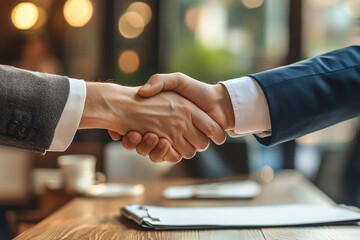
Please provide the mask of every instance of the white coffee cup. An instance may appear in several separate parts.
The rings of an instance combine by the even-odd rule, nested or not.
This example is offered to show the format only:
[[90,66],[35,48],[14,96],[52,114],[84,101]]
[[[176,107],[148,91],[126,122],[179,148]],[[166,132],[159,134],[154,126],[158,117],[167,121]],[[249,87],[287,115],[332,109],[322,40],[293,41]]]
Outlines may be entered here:
[[62,170],[63,179],[63,183],[64,187],[67,191],[79,193],[83,193],[84,192],[95,184],[95,173],[96,157],[91,155],[78,155],[63,155],[58,157],[58,163]]

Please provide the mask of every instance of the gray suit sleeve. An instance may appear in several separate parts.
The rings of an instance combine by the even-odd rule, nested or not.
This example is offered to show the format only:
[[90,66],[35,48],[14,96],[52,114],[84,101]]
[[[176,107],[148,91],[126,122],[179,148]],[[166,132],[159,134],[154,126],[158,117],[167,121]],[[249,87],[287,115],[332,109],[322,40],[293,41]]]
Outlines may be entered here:
[[53,138],[55,130],[68,98],[69,92],[69,79],[66,77],[23,70],[8,66],[0,65],[0,144],[44,153],[49,148]]

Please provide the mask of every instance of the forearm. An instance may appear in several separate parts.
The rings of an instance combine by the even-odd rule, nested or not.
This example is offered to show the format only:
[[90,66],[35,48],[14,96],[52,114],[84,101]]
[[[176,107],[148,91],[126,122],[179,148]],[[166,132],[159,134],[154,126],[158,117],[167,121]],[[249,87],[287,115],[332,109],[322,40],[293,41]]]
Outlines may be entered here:
[[360,46],[354,46],[335,51],[307,60],[296,63],[291,65],[257,74],[251,75],[259,84],[262,88],[266,96],[269,105],[272,129],[272,136],[264,139],[257,139],[263,144],[270,145],[279,143],[299,137],[306,134],[329,126],[334,124],[360,115]]
[[67,77],[53,75],[33,72],[19,69],[8,66],[0,65],[0,108],[2,112],[0,119],[0,143],[4,145],[8,145],[29,150],[43,152],[49,148],[53,138],[55,129],[65,105],[69,91],[69,82]]
[[105,98],[104,94],[106,94],[108,86],[101,83],[91,83],[87,82],[86,85],[87,93],[83,112],[79,126],[79,129],[90,129],[94,128],[105,129],[110,124],[106,121],[110,117],[107,115],[111,113],[105,111],[106,108],[105,103]]
[[130,88],[115,84],[105,83],[96,83],[86,82],[87,94],[83,114],[79,125],[79,129],[106,129],[115,131],[122,135],[126,133],[128,125],[127,121],[129,113],[134,104],[134,98],[135,92]]

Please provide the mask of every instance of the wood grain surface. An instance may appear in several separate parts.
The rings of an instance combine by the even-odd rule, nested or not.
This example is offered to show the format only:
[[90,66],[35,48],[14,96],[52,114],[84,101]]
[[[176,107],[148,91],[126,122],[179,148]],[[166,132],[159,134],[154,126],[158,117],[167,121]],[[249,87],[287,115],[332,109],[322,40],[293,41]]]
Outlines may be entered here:
[[134,239],[144,240],[157,239],[207,239],[221,240],[232,239],[249,239],[253,240],[264,239],[288,240],[293,239],[327,239],[348,240],[360,239],[360,226],[356,225],[348,226],[327,226],[305,227],[277,228],[234,229],[224,230],[198,230],[176,231],[163,231],[145,230],[121,216],[118,209],[128,204],[147,204],[167,206],[224,206],[259,205],[289,203],[305,203],[334,204],[334,202],[298,173],[291,171],[284,171],[277,174],[272,182],[262,184],[263,188],[262,193],[254,199],[246,200],[165,200],[161,194],[163,189],[170,185],[180,185],[200,182],[199,180],[189,179],[183,179],[156,181],[136,181],[144,184],[146,188],[145,195],[138,197],[92,198],[77,198],[72,201],[28,231],[14,239],[117,239],[121,240]]

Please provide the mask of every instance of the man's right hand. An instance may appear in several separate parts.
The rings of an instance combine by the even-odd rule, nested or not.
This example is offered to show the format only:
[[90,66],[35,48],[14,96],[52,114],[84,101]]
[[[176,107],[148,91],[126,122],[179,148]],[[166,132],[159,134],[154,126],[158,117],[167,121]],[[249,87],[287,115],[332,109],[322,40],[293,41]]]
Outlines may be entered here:
[[[146,137],[137,147],[139,153],[143,153],[149,145],[158,148],[151,153],[154,157],[153,161],[163,161],[175,162],[179,161],[183,158],[190,158],[194,156],[197,151],[205,150],[209,144],[209,137],[218,142],[223,142],[226,136],[222,128],[204,112],[191,102],[174,92],[164,92],[153,97],[149,98],[143,98],[137,94],[138,88],[121,86],[116,84],[94,83],[87,83],[87,94],[83,114],[79,125],[79,129],[100,128],[108,130],[111,137],[115,140],[119,140],[120,136],[125,134],[130,130],[135,130]],[[158,139],[158,136],[168,140]],[[152,133],[156,133],[155,138]]]
[[[162,91],[174,91],[191,101],[210,116],[213,119],[225,130],[232,129],[235,124],[235,120],[231,101],[227,91],[223,85],[221,84],[212,85],[200,82],[181,73],[172,73],[170,74],[157,74],[151,77],[147,83],[138,90],[138,94],[143,97],[150,97],[155,95]],[[123,144],[125,148],[130,149],[136,148],[139,153],[139,151],[144,155],[149,155],[152,160],[158,160],[156,156],[161,156],[165,150],[161,150],[156,144],[149,144],[151,139],[155,142],[164,142],[161,144],[170,144],[164,139],[158,139],[156,135],[152,135],[148,134],[143,136],[135,131],[130,131],[123,137]],[[222,144],[224,141],[213,141],[217,144]]]
[[[232,129],[235,124],[235,119],[230,97],[225,87],[221,84],[210,85],[196,80],[182,73],[171,73],[169,74],[157,74],[152,76],[145,85],[138,90],[138,94],[143,97],[151,97],[163,91],[174,91],[192,102],[205,112],[221,126],[225,130]],[[221,145],[224,142],[214,142]]]

